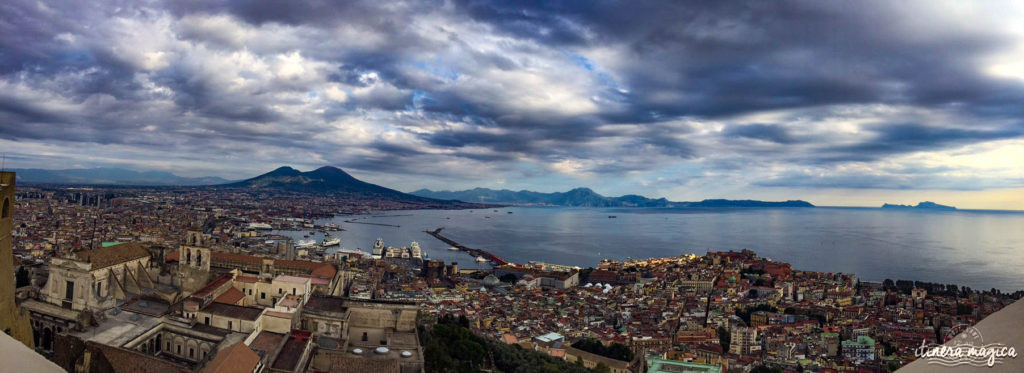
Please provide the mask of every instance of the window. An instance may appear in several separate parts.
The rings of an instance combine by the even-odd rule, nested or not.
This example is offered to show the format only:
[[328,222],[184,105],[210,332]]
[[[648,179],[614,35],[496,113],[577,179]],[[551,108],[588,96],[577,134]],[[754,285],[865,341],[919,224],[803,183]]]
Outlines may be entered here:
[[279,288],[279,294],[283,294],[283,289],[281,288]]
[[66,290],[65,299],[69,300],[73,299],[74,295],[74,282],[70,281],[66,281]]
[[10,200],[6,197],[3,202],[2,211],[2,213],[0,213],[0,218],[6,218],[10,217],[11,214],[10,209]]
[[233,330],[233,323],[232,321],[228,321],[228,328],[229,330]]
[[293,290],[292,295],[296,295],[296,288],[291,289]]
[[266,299],[266,294],[265,292],[261,292],[261,299]]
[[181,352],[181,347],[179,344],[177,347],[177,352],[180,356]]
[[210,325],[210,319],[209,317],[205,317],[205,325]]
[[194,358],[194,350],[193,348],[189,348],[189,358]]

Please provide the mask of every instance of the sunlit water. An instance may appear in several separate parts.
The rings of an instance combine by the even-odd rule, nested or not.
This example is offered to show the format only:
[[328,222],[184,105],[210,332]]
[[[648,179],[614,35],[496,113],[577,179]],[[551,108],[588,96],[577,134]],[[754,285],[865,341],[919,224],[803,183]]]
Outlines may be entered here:
[[[1012,291],[1024,288],[1024,213],[992,211],[933,211],[819,207],[808,209],[609,209],[585,208],[512,208],[450,211],[445,210],[392,211],[357,221],[395,225],[399,227],[347,223],[345,220],[367,216],[342,216],[319,221],[339,223],[345,231],[339,233],[344,248],[359,248],[367,252],[376,238],[381,237],[388,245],[405,246],[412,241],[418,241],[431,258],[458,262],[464,269],[478,266],[467,253],[447,251],[449,246],[422,231],[444,226],[443,235],[469,247],[487,250],[512,262],[523,263],[532,260],[586,267],[595,265],[603,258],[620,259],[671,256],[688,253],[703,255],[706,251],[752,249],[762,256],[791,263],[797,269],[853,273],[863,280],[904,279],[959,284],[978,289],[997,288]],[[311,238],[323,239],[319,232]]]

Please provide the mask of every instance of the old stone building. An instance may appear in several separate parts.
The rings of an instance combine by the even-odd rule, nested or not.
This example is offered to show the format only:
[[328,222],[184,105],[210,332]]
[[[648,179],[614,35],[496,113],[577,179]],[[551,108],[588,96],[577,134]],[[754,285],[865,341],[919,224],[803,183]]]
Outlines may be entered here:
[[302,312],[302,328],[317,337],[317,352],[310,365],[314,370],[339,371],[343,366],[367,364],[380,367],[394,367],[383,371],[419,372],[423,370],[423,353],[416,334],[416,317],[418,306],[403,302],[363,301],[333,297],[311,297]]
[[0,172],[0,276],[4,276],[4,280],[0,280],[0,329],[22,343],[31,348],[35,345],[27,314],[19,308],[15,295],[13,244],[12,232],[15,197],[15,172]]
[[138,243],[124,243],[93,249],[86,249],[73,253],[67,257],[51,259],[48,279],[39,292],[38,299],[25,300],[21,305],[31,315],[31,323],[37,345],[45,351],[52,351],[55,334],[73,330],[82,331],[110,316],[106,311],[132,300],[144,299],[167,306],[179,301],[181,297],[179,289],[171,285],[158,283],[155,279],[160,270],[152,260],[152,253],[145,245]]

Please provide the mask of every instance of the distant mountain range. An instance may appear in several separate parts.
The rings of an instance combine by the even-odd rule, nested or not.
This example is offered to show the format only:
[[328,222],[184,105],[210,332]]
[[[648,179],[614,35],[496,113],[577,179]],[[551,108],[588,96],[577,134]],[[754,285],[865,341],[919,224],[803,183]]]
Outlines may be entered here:
[[926,209],[949,210],[956,210],[956,207],[938,204],[933,202],[927,201],[918,203],[916,206],[906,205],[885,203],[881,208],[892,209]]
[[397,202],[453,204],[455,202],[413,195],[359,180],[338,168],[330,166],[325,166],[312,171],[303,172],[290,167],[284,166],[262,175],[242,181],[214,186],[220,188],[270,189],[283,191],[307,193],[319,193],[339,195],[355,198],[373,198]]
[[524,190],[518,191],[477,188],[471,190],[457,191],[433,191],[426,189],[418,190],[410,193],[418,196],[439,199],[456,200],[468,202],[523,205],[535,205],[581,207],[680,207],[703,208],[742,207],[815,207],[806,201],[794,200],[779,202],[771,202],[751,200],[739,200],[709,199],[697,202],[673,202],[664,198],[652,199],[637,195],[626,195],[618,197],[609,197],[603,196],[588,188],[577,188],[566,192],[544,193]]
[[142,172],[117,168],[90,168],[86,169],[69,169],[57,170],[35,169],[9,169],[17,174],[17,182],[22,183],[98,185],[126,185],[149,186],[188,186],[222,184],[230,181],[219,177],[181,177],[166,171],[146,171]]

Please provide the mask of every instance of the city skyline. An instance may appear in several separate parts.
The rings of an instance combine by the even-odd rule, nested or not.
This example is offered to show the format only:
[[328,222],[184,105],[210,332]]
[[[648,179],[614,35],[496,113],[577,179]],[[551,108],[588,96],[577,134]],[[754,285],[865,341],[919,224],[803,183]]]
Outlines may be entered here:
[[1018,3],[816,3],[683,5],[618,3],[596,5],[454,2],[350,3],[337,7],[313,3],[245,3],[51,4],[15,1],[0,6],[0,147],[6,154],[6,168],[75,168],[108,167],[171,171],[181,176],[217,176],[238,181],[286,164],[304,170],[333,164],[366,181],[399,189],[463,190],[475,187],[552,192],[584,186],[606,195],[636,194],[679,201],[719,198],[775,200],[802,199],[820,205],[872,206],[930,200],[969,209],[1024,209],[1024,111],[1024,70],[1019,61],[1024,52],[1024,10]]

